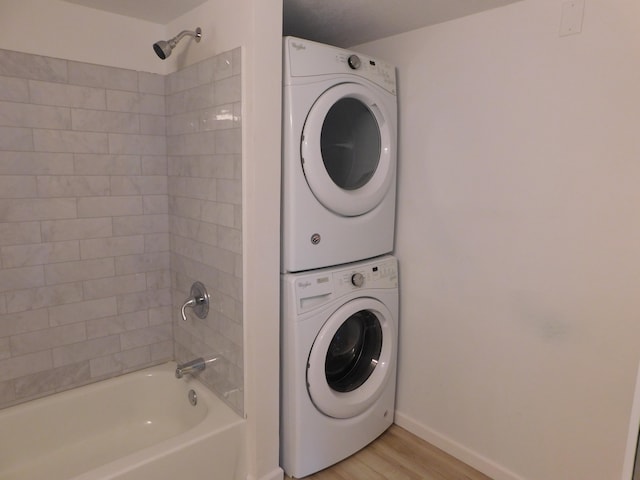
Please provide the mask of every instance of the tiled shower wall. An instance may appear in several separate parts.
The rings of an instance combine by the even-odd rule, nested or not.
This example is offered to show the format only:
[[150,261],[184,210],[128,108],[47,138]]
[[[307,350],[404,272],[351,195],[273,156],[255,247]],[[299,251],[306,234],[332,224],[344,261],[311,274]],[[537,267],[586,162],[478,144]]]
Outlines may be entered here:
[[[0,50],[0,408],[172,359],[193,346],[187,341],[174,345],[170,263],[174,247],[176,294],[184,294],[181,287],[190,272],[182,263],[184,243],[170,239],[170,228],[176,228],[175,215],[169,216],[169,206],[181,203],[169,195],[167,145],[189,137],[167,135],[167,104],[171,102],[170,112],[189,110],[178,106],[180,94],[165,97],[165,85],[177,91],[170,77]],[[172,170],[181,168],[175,158],[183,153],[172,148]],[[226,242],[225,231],[220,231],[214,242]],[[217,391],[229,392],[227,377]],[[229,364],[226,371],[242,378]],[[172,191],[180,187],[172,180]],[[239,137],[239,123],[233,123]]]
[[167,142],[169,185],[169,215],[171,246],[171,269],[174,310],[178,310],[189,294],[193,281],[203,282],[211,297],[210,311],[206,319],[200,319],[188,309],[186,323],[176,315],[174,324],[175,352],[177,361],[186,361],[197,357],[218,358],[199,377],[239,412],[243,412],[242,329],[242,288],[241,101],[240,48],[186,68],[167,77]]

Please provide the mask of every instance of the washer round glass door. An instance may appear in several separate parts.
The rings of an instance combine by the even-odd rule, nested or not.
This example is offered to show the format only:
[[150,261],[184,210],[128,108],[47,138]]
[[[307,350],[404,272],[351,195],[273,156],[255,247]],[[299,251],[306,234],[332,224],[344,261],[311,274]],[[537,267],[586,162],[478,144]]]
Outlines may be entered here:
[[301,148],[302,166],[309,187],[318,201],[328,209],[341,216],[356,216],[364,214],[376,207],[384,198],[392,182],[395,172],[395,121],[391,121],[390,112],[386,112],[384,100],[373,90],[356,83],[343,83],[330,88],[319,97],[311,108],[303,127]]
[[346,303],[333,313],[325,323],[318,334],[312,346],[307,364],[307,384],[310,397],[316,408],[326,415],[336,418],[349,418],[357,415],[369,408],[381,395],[394,368],[396,333],[392,314],[380,301],[367,297],[361,297]]

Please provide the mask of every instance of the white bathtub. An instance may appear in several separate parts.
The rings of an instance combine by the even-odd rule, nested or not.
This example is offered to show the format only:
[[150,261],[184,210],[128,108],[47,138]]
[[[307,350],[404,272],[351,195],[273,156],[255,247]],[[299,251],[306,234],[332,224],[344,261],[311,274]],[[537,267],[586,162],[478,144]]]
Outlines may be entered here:
[[[136,372],[5,409],[0,411],[0,480],[174,480],[178,479],[201,480],[238,480],[245,479],[244,420],[196,380],[188,376],[179,380],[174,377],[175,362]],[[193,407],[187,398],[190,388],[197,392],[198,402]]]

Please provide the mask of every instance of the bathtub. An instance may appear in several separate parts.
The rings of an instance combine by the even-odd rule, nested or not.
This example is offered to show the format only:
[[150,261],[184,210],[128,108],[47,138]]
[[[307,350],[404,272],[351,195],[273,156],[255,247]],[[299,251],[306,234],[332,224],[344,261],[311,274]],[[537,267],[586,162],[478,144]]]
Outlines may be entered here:
[[[168,363],[0,410],[0,480],[173,480],[183,478],[191,480],[239,480],[246,478],[244,449],[245,421],[199,382],[189,376],[179,380],[174,377],[175,363]],[[188,398],[190,389],[196,392],[197,403],[194,407]]]

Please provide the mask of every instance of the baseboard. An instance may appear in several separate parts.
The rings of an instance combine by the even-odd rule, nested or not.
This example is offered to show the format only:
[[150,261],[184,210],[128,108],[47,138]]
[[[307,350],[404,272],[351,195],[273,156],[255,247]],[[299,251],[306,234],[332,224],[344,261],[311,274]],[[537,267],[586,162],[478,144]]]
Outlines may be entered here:
[[252,475],[247,475],[246,480],[283,480],[284,476],[284,472],[281,467],[277,467],[277,468],[265,475],[264,475],[257,479]]
[[495,480],[527,480],[522,477],[510,471],[480,454],[418,422],[414,419],[402,413],[395,411],[395,422],[396,424],[458,459],[479,471]]

